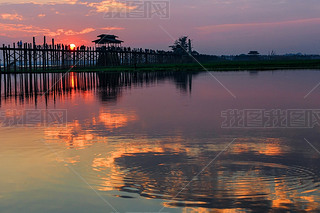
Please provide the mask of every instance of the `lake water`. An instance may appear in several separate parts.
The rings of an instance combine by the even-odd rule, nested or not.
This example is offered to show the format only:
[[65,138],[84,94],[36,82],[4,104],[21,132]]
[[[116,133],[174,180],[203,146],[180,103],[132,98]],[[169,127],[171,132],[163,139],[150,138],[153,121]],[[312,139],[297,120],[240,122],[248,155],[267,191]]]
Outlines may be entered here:
[[1,123],[0,175],[0,212],[93,212],[253,212],[320,211],[320,130],[319,126],[320,88],[315,87],[320,82],[320,70],[287,70],[283,71],[244,72],[188,72],[90,73],[1,75],[0,119]]

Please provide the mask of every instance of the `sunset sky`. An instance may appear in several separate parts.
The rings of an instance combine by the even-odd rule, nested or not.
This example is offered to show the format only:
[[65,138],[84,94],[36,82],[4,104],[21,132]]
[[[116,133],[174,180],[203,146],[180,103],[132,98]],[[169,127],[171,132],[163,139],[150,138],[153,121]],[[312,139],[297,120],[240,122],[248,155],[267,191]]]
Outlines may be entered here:
[[[201,53],[221,55],[222,54],[238,54],[247,53],[251,50],[256,50],[265,55],[274,50],[277,54],[292,53],[320,54],[320,7],[319,0],[183,0],[160,1],[164,6],[167,1],[170,10],[156,10],[158,1],[140,2],[144,6],[152,4],[152,10],[143,12],[154,12],[151,17],[141,18],[122,17],[118,18],[108,16],[109,12],[125,11],[132,14],[137,11],[138,6],[132,6],[132,1],[107,0],[0,0],[0,42],[6,44],[22,40],[26,42],[32,42],[32,36],[36,36],[37,42],[41,43],[45,34],[49,41],[54,37],[57,43],[71,44],[69,43],[92,45],[91,41],[99,34],[106,33],[118,35],[120,39],[125,41],[123,46],[168,50],[173,41],[172,37],[177,38],[182,35],[188,35],[193,41],[194,49]],[[169,17],[161,17],[161,13],[169,12]]]

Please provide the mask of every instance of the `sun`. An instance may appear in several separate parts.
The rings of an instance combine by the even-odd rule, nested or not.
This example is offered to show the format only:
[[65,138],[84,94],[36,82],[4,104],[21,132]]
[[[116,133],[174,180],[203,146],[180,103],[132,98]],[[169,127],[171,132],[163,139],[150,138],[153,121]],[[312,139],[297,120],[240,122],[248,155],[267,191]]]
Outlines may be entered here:
[[77,47],[76,46],[75,44],[70,44],[70,49],[73,50]]

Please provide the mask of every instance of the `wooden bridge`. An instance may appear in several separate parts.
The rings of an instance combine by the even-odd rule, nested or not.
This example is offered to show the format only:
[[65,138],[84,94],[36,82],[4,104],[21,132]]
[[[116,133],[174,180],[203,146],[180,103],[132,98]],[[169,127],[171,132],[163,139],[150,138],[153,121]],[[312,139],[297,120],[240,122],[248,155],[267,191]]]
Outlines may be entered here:
[[87,47],[83,46],[75,48],[61,44],[55,44],[53,38],[51,44],[47,44],[45,36],[43,45],[36,45],[35,38],[33,38],[33,43],[13,43],[13,45],[3,45],[0,48],[0,72],[38,72],[54,70],[61,70],[75,67],[120,66],[134,66],[142,64],[160,64],[179,63],[186,62],[186,58],[187,57],[175,54],[172,52],[144,49],[134,49],[123,47]]

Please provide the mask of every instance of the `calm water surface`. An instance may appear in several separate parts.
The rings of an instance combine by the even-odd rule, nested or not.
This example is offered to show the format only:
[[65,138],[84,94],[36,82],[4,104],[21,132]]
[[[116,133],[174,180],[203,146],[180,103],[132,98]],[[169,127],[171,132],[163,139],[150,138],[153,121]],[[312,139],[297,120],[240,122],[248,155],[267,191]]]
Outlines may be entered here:
[[235,98],[227,91],[208,73],[161,72],[139,73],[85,73],[53,74],[33,74],[1,75],[1,89],[0,110],[1,114],[0,143],[0,212],[179,212],[287,212],[320,212],[320,152],[320,136],[319,125],[312,128],[221,128],[223,121],[221,112],[228,109],[319,109],[320,88],[316,88],[308,97],[304,97],[320,80],[320,71],[301,70],[295,71],[242,72],[226,72],[212,73],[237,97]]

